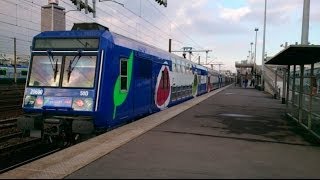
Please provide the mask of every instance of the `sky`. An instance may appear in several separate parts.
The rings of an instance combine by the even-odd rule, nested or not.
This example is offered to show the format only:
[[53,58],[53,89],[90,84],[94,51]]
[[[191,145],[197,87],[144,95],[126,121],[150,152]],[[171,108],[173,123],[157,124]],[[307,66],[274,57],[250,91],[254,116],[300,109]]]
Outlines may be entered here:
[[[119,4],[112,2],[97,2],[97,17],[92,19],[92,14],[86,14],[82,11],[72,11],[75,7],[70,0],[59,0],[59,5],[65,8],[67,12],[67,29],[71,29],[73,22],[97,22],[106,26],[112,31],[155,46],[164,50],[168,50],[168,42],[171,37],[173,44],[172,50],[180,50],[184,47],[191,47],[196,50],[212,50],[208,55],[207,63],[222,64],[221,69],[235,71],[235,61],[246,60],[251,49],[250,43],[255,41],[255,28],[259,29],[257,36],[257,48],[256,63],[261,64],[262,58],[264,0],[168,0],[168,7],[161,6],[153,0],[116,0]],[[0,0],[0,53],[12,54],[12,37],[17,37],[18,54],[25,55],[29,54],[32,37],[40,32],[40,6],[47,4],[47,0]],[[293,44],[301,41],[302,16],[303,0],[267,0],[266,52],[268,56],[273,56],[283,49],[280,45],[286,42]],[[313,44],[320,44],[320,11],[316,11],[320,8],[320,0],[311,0],[310,17],[309,42]],[[198,56],[201,56],[201,63],[206,63],[206,53],[193,53],[192,60],[197,63]],[[252,45],[253,53],[256,46]],[[92,0],[88,0],[90,5]]]

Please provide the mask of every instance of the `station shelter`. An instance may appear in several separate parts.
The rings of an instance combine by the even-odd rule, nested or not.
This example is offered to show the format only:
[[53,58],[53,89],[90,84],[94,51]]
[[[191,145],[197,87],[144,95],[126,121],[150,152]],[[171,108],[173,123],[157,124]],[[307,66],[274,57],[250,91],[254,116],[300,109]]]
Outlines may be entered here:
[[301,125],[313,134],[320,139],[320,45],[291,45],[278,53],[268,61],[264,64],[281,65],[286,65],[286,88],[286,100],[285,98],[286,106],[286,115],[295,120]]

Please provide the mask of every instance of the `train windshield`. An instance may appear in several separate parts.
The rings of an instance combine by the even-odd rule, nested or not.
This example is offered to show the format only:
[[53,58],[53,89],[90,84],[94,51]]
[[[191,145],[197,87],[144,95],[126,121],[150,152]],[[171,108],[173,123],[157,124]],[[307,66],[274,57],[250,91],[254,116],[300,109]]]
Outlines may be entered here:
[[96,56],[66,56],[63,76],[62,87],[79,87],[92,88],[94,85],[94,80],[96,64]]
[[48,56],[35,56],[33,57],[31,73],[30,75],[29,86],[43,86],[58,87],[59,85],[60,76],[62,60],[62,56],[59,56],[53,57],[53,60],[48,58]]
[[96,65],[97,57],[95,56],[78,55],[72,56],[57,56],[49,55],[47,56],[33,56],[29,81],[28,84],[29,86],[44,87],[52,87],[89,88],[94,88],[94,82]]

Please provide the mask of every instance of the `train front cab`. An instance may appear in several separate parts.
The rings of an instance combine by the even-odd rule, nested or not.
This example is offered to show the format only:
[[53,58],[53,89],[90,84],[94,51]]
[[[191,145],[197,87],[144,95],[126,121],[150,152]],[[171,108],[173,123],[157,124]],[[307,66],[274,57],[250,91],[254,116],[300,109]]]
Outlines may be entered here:
[[99,101],[99,91],[103,57],[104,51],[99,45],[101,37],[104,31],[64,31],[60,32],[44,32],[35,37],[33,42],[31,58],[22,107],[25,113],[18,120],[18,127],[36,137],[49,137],[49,139],[58,138],[66,139],[71,138],[76,134],[91,134],[94,130],[94,123]]

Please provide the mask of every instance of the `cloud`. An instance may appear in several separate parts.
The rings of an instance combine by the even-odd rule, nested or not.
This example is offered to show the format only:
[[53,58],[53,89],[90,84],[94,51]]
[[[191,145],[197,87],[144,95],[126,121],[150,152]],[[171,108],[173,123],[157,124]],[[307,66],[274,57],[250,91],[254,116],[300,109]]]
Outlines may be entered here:
[[251,9],[248,7],[243,7],[235,9],[227,8],[222,8],[224,7],[220,8],[220,16],[222,19],[229,20],[233,21],[238,22],[246,15],[251,12]]
[[[287,1],[281,0],[283,1],[273,0],[268,0],[267,3],[267,20],[268,24],[274,25],[278,25],[287,24],[297,21],[296,16],[297,12],[300,12],[297,10],[301,9],[301,14],[302,12],[302,4],[303,4],[302,0],[293,0]],[[264,1],[260,0],[248,0],[248,5],[252,11],[246,14],[242,19],[248,22],[259,22],[263,21],[264,11]]]

